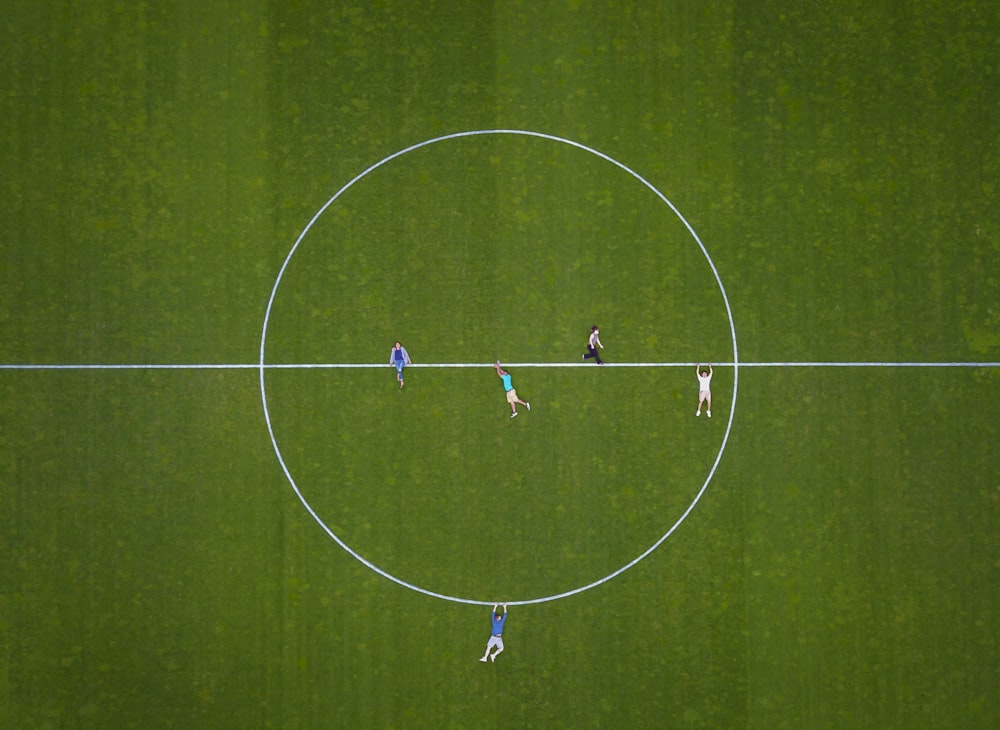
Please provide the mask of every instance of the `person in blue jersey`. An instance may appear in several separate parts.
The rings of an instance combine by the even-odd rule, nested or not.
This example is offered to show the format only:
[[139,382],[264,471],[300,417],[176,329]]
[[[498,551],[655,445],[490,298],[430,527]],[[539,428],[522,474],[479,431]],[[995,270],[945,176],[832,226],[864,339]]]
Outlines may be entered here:
[[498,360],[494,366],[498,375],[502,381],[506,396],[507,401],[510,405],[512,411],[511,418],[517,417],[518,413],[516,406],[519,404],[524,405],[529,412],[531,409],[530,403],[519,399],[518,395],[512,384],[511,374],[503,368]]
[[404,388],[403,368],[407,365],[411,364],[410,358],[405,348],[397,341],[390,353],[389,364],[395,366],[397,373],[397,377],[400,387]]
[[[494,662],[497,655],[504,651],[504,645],[502,637],[503,628],[507,617],[507,604],[503,603],[503,614],[498,611],[499,604],[494,603],[491,619],[492,623],[491,630],[491,635],[486,647],[486,651],[479,661],[484,662],[489,661]],[[495,652],[490,653],[495,647]]]

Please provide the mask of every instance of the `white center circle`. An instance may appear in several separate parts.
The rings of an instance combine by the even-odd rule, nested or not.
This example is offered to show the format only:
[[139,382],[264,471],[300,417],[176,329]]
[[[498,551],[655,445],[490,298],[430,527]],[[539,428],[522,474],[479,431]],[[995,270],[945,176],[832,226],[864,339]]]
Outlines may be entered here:
[[568,591],[534,598],[507,601],[511,604],[520,605],[545,602],[577,594],[607,582],[635,565],[657,549],[684,521],[700,500],[715,474],[728,441],[736,409],[739,367],[736,333],[729,301],[716,267],[697,233],[666,196],[640,175],[623,164],[604,154],[580,143],[556,136],[524,130],[474,130],[433,138],[398,151],[367,168],[338,190],[316,213],[299,235],[285,259],[274,283],[266,309],[260,345],[259,376],[264,417],[276,456],[287,479],[303,506],[327,534],[344,550],[374,572],[400,585],[429,596],[458,603],[492,605],[493,601],[454,596],[426,589],[395,576],[359,554],[328,526],[302,493],[283,457],[272,423],[265,382],[268,365],[265,358],[269,322],[278,290],[289,264],[305,237],[323,214],[352,186],[377,169],[395,159],[415,150],[448,140],[486,135],[515,135],[544,139],[577,148],[612,164],[641,183],[667,205],[695,241],[710,267],[726,308],[733,351],[733,385],[731,405],[723,439],[707,477],[689,505],[667,531],[641,553],[625,564],[603,577]]

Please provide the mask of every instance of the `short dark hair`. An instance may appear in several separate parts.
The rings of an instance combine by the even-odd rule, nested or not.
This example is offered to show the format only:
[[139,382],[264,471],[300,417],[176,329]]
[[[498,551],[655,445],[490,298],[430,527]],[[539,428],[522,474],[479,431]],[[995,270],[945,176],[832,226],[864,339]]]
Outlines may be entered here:
[[592,331],[594,331],[599,329],[597,325],[596,324],[592,326]]

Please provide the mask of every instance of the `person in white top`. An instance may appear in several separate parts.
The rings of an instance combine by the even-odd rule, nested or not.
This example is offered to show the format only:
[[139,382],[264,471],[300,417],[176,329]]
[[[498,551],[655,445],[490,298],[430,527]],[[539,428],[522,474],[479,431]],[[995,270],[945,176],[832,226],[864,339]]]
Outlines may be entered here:
[[696,364],[696,372],[699,383],[699,394],[698,407],[696,412],[696,416],[700,416],[703,403],[707,405],[707,416],[711,419],[711,393],[710,386],[713,373],[711,364],[709,364],[707,371],[701,369],[701,364]]
[[599,338],[599,329],[597,325],[592,326],[587,346],[587,352],[582,357],[584,360],[593,358],[599,366],[603,364],[597,350],[597,346],[604,350],[604,347]]

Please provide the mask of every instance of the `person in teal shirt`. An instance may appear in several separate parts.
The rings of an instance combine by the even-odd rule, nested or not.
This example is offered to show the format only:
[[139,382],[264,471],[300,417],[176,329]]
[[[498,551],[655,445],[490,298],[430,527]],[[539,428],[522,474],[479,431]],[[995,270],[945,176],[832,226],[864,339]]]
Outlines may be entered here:
[[516,391],[512,385],[512,381],[510,373],[503,369],[499,361],[497,361],[494,366],[498,375],[502,381],[506,395],[507,401],[510,405],[512,410],[511,419],[518,415],[516,404],[523,404],[529,412],[531,409],[530,403],[519,399]]
[[[486,647],[486,651],[480,661],[483,662],[489,661],[494,662],[497,655],[504,650],[504,645],[502,637],[503,629],[507,616],[507,603],[503,604],[503,613],[501,614],[498,609],[498,604],[494,603],[491,616],[492,625],[491,628],[491,636]],[[491,655],[490,650],[494,648],[496,649]]]

